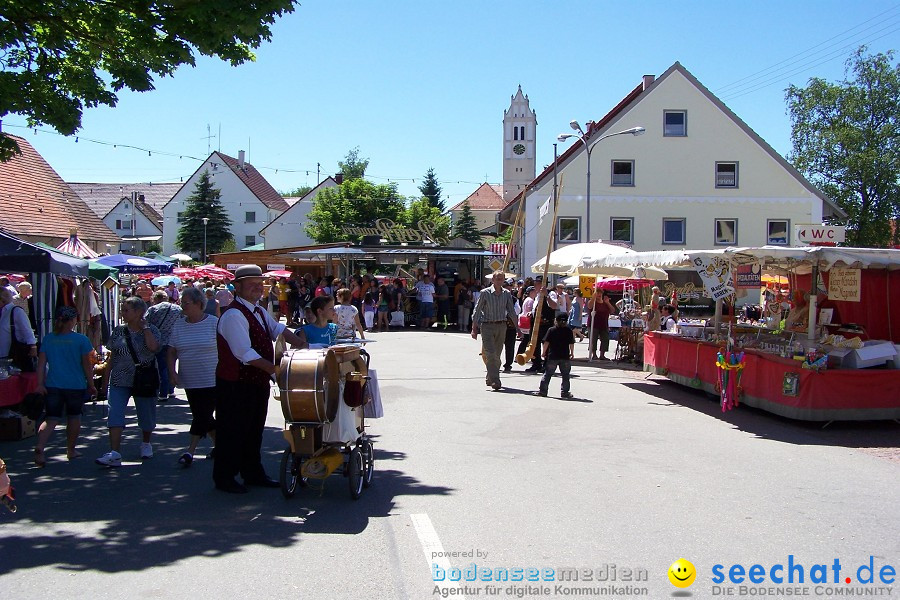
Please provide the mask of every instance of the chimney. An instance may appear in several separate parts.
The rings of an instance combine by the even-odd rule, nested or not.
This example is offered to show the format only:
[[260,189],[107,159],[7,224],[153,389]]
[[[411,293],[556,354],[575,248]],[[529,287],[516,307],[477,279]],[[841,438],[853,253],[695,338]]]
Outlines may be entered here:
[[653,75],[644,75],[643,78],[643,90],[646,90],[655,80],[655,76]]
[[238,154],[238,159],[239,167],[243,169],[244,168],[245,160],[245,152],[244,150],[240,150]]
[[339,173],[334,175],[334,179],[337,184],[340,185],[343,183],[343,173]]

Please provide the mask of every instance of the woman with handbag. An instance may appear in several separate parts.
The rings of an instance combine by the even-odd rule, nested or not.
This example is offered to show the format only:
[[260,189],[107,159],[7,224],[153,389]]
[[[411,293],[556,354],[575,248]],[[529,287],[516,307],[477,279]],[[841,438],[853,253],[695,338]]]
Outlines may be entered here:
[[74,332],[79,312],[73,307],[59,306],[56,311],[53,331],[43,338],[38,361],[36,393],[45,395],[46,420],[40,426],[34,453],[36,466],[44,467],[46,463],[44,452],[45,446],[66,409],[67,458],[71,460],[82,455],[75,449],[80,430],[82,410],[87,397],[97,395],[93,380],[93,364],[90,357],[94,351],[90,340],[84,335]]
[[123,301],[121,316],[126,325],[114,328],[107,345],[110,355],[110,383],[108,393],[109,416],[108,421],[110,444],[110,451],[94,461],[98,464],[111,467],[121,467],[120,443],[125,423],[125,411],[129,398],[134,397],[139,427],[143,434],[140,455],[142,459],[153,458],[153,451],[149,440],[156,425],[156,404],[159,379],[156,362],[156,354],[159,350],[161,333],[155,326],[148,324],[144,317],[148,305],[139,297],[129,297]]

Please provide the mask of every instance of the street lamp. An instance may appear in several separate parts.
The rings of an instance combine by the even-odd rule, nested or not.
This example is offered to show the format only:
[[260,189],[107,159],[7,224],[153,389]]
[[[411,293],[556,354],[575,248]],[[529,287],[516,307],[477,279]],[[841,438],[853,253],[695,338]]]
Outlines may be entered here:
[[575,134],[561,134],[557,137],[559,142],[564,142],[570,138],[575,137],[579,139],[584,145],[587,153],[586,196],[586,212],[585,241],[590,241],[591,175],[591,153],[594,146],[602,140],[615,136],[628,134],[635,136],[641,135],[645,133],[645,128],[641,126],[632,127],[632,128],[604,135],[589,143],[586,135],[577,120],[572,120],[570,123],[571,128],[579,133]]
[[203,264],[206,264],[207,242],[207,226],[210,219],[206,217],[202,218],[204,229],[203,253]]

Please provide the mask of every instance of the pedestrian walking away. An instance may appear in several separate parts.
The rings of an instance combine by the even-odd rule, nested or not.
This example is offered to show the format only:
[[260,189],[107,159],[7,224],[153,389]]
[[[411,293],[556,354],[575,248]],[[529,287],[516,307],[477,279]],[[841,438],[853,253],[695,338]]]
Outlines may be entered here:
[[504,272],[499,270],[492,273],[492,286],[482,289],[473,311],[471,335],[473,339],[477,339],[479,331],[482,336],[482,356],[486,369],[486,385],[497,391],[501,388],[500,372],[501,360],[501,353],[504,347],[508,323],[515,323],[516,316],[512,294],[503,287],[504,281]]
[[561,398],[571,398],[570,383],[571,361],[574,357],[575,336],[567,323],[568,318],[567,314],[557,314],[555,320],[555,325],[548,330],[546,335],[542,341],[542,349],[541,354],[545,361],[545,371],[542,377],[538,391],[532,394],[544,397],[548,395],[549,384],[558,367],[562,378],[561,391]]
[[[217,407],[217,432],[213,477],[216,488],[227,493],[247,493],[246,485],[279,488],[279,482],[267,476],[261,461],[261,447],[270,393],[271,378],[276,372],[273,343],[280,335],[296,348],[304,345],[300,337],[276,321],[258,305],[264,289],[262,271],[257,265],[244,265],[236,269],[234,283],[236,298],[223,312],[218,324],[217,335],[218,363],[216,369]],[[238,483],[234,477],[240,473],[245,484]]]

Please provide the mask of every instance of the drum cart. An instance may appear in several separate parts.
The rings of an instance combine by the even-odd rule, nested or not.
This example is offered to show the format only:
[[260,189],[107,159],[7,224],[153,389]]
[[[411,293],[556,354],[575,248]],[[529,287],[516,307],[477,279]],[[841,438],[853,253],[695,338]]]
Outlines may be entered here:
[[351,496],[355,501],[372,482],[374,471],[374,445],[366,433],[363,407],[368,399],[367,389],[370,355],[357,345],[341,345],[319,350],[288,350],[282,358],[278,378],[282,408],[286,419],[284,435],[288,445],[282,456],[279,475],[282,493],[287,498],[293,497],[299,487],[307,487],[309,479],[324,479],[333,474],[340,474],[347,478]]

